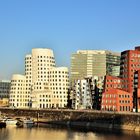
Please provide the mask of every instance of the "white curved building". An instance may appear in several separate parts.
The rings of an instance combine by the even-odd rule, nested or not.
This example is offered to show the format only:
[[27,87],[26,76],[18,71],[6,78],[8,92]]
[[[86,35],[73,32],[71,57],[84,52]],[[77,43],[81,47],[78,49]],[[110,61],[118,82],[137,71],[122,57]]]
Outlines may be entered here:
[[11,106],[15,107],[19,107],[24,108],[28,107],[28,104],[30,99],[28,94],[26,94],[26,77],[24,75],[14,74],[12,77],[11,82],[10,97],[10,98],[9,102]]
[[[26,76],[20,77],[13,75],[12,80],[13,82],[11,87],[10,98],[10,105],[13,106],[20,108],[22,107],[43,108],[62,108],[66,106],[67,104],[67,93],[69,86],[69,79],[68,68],[64,67],[58,67],[58,69],[55,65],[55,61],[53,52],[51,49],[41,48],[34,48],[36,49],[32,49],[32,54],[30,54],[26,55],[25,60],[25,75]],[[24,77],[25,85],[25,93],[28,97],[28,101],[25,105],[25,103],[18,103],[16,97],[17,91],[15,90],[17,85],[16,83],[19,77],[19,79]],[[26,96],[22,96],[21,101],[23,101],[25,97]],[[18,93],[21,93],[20,88],[19,89]]]

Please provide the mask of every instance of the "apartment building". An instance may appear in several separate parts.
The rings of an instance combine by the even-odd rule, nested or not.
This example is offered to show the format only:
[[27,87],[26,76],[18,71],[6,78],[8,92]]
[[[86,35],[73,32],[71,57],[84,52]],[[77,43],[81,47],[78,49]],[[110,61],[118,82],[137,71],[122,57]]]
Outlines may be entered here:
[[88,81],[85,79],[81,79],[83,80],[75,80],[75,83],[73,89],[73,95],[72,104],[72,108],[77,109],[91,109],[92,107],[92,97]]
[[101,108],[101,103],[102,93],[104,85],[104,77],[101,77],[95,76],[93,77],[86,77],[82,79],[76,80],[75,80],[73,85],[72,88],[71,92],[72,100],[72,108],[77,109],[93,109],[100,110]]
[[53,52],[51,49],[41,48],[34,48],[36,49],[32,49],[32,53],[25,56],[25,75],[13,75],[11,83],[10,100],[10,106],[13,106],[19,108],[62,108],[66,107],[67,103],[67,94],[69,86],[69,77],[68,68],[64,67],[56,67],[55,62],[55,60]]
[[[120,72],[120,78],[116,77],[106,76],[105,85],[106,85],[104,95],[104,97],[108,94],[110,93],[115,94],[114,92],[117,92],[113,89],[119,89],[122,91],[118,91],[123,94],[124,94],[124,92],[130,96],[122,96],[124,100],[124,101],[122,101],[119,108],[122,108],[116,111],[130,111],[135,110],[140,111],[140,94],[138,93],[139,89],[139,85],[138,80],[139,82],[138,72],[140,69],[140,47],[135,47],[135,50],[128,50],[124,51],[121,53]],[[123,105],[126,99],[127,100],[129,100],[126,102],[130,104],[126,107],[127,106]],[[102,102],[102,108],[104,108],[105,104],[105,102]],[[117,82],[112,84],[112,82],[115,82],[116,80]],[[114,108],[111,106],[110,104],[110,108]],[[105,109],[109,110],[108,108]],[[107,99],[106,102],[108,102]],[[130,109],[127,108],[131,107],[130,108]],[[118,82],[119,80],[119,84]],[[116,101],[117,103],[117,100]]]
[[128,112],[132,111],[133,102],[132,101],[132,94],[131,94],[128,92],[118,89],[113,88],[115,89],[109,90],[108,93],[107,91],[105,95],[103,92],[102,99],[102,108],[100,109],[107,111],[120,111],[118,112],[122,111],[120,112],[124,111],[122,112]]

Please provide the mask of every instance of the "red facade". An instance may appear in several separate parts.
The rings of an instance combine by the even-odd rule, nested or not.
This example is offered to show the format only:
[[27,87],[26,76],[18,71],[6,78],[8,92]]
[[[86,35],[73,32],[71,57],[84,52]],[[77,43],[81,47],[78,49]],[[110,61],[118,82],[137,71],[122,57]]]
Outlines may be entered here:
[[[140,110],[140,47],[136,47],[135,50],[131,50],[123,51],[121,54],[120,73],[120,77],[106,76],[105,81],[105,89],[103,94],[102,103],[102,109],[104,110],[108,110],[108,108],[114,108],[114,104],[112,104],[112,102],[116,102],[115,109],[117,111],[132,111],[133,106],[134,107],[133,103],[134,97],[133,95],[136,91],[137,93],[137,102],[139,112]],[[134,78],[134,74],[138,71],[138,74],[137,79]],[[113,95],[117,97],[115,98],[106,98],[106,95],[109,96],[113,97]],[[123,100],[119,99],[119,97],[123,97]],[[135,81],[133,80],[136,80],[138,81],[134,84]],[[114,101],[115,99],[117,101]],[[112,101],[110,100],[114,100]]]
[[111,111],[123,111],[128,112],[132,111],[133,105],[132,98],[132,94],[131,94],[128,92],[122,90],[116,89],[110,89],[109,91],[104,93],[102,97],[102,110]]

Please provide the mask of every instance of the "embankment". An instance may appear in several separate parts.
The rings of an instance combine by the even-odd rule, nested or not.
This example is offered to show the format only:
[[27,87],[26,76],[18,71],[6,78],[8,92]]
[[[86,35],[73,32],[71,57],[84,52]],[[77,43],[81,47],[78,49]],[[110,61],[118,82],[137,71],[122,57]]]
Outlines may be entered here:
[[43,123],[55,124],[69,126],[80,128],[95,129],[115,130],[122,131],[129,130],[140,133],[140,114],[138,113],[124,113],[110,112],[106,112],[87,110],[53,110],[55,109],[49,110],[44,110],[24,109],[14,109],[4,108],[0,108],[1,113],[10,117],[31,117],[35,119],[37,121]]

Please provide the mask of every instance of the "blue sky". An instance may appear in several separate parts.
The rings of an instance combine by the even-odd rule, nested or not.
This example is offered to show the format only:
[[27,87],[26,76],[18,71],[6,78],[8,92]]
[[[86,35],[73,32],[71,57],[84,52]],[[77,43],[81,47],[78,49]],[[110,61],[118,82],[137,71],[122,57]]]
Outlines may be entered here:
[[116,51],[120,52],[127,49],[133,49],[135,46],[140,45],[140,0],[0,0],[0,79],[10,79],[13,73],[24,73],[24,56],[28,53],[30,53],[32,48],[43,47],[50,48],[54,50],[57,66],[70,66],[70,58],[71,54],[75,52],[79,49],[102,49]]

